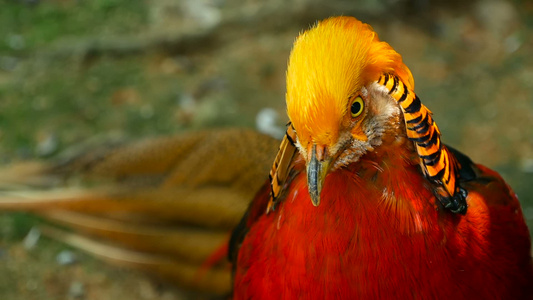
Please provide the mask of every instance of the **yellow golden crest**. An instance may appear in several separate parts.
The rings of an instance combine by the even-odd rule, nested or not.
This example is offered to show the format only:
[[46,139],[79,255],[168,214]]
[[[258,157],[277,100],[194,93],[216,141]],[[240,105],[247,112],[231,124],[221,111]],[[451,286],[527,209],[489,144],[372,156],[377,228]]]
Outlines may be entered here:
[[300,144],[305,148],[312,136],[313,142],[328,145],[337,140],[339,125],[348,108],[349,96],[358,91],[365,85],[377,80],[384,73],[390,72],[395,74],[412,89],[414,82],[410,71],[402,61],[401,57],[388,43],[380,41],[371,27],[352,17],[334,17],[317,23],[314,27],[300,35],[295,42],[293,49],[290,55],[287,73],[287,93],[286,98],[288,115],[298,135]]

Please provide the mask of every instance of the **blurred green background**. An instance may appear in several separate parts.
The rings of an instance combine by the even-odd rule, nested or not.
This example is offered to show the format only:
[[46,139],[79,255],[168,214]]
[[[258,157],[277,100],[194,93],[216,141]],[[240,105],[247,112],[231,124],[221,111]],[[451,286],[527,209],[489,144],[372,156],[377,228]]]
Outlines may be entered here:
[[[473,1],[393,0],[332,1],[305,0],[275,1],[244,0],[0,0],[0,165],[30,159],[51,159],[63,150],[97,136],[111,136],[131,139],[210,127],[235,126],[256,127],[256,117],[260,111],[270,108],[277,112],[280,126],[287,120],[284,109],[284,73],[289,52],[296,35],[315,21],[333,15],[352,15],[372,25],[382,39],[388,42],[401,54],[415,77],[417,93],[425,104],[432,110],[447,143],[464,152],[474,160],[499,171],[520,197],[529,226],[533,225],[533,1],[481,0]],[[19,243],[35,221],[31,217],[0,214],[0,299],[57,299],[70,298],[99,299],[181,299],[178,291],[156,285],[139,274],[114,269],[78,253],[81,263],[67,266],[57,264],[54,257],[65,247],[51,241],[40,241],[37,249],[27,250]]]

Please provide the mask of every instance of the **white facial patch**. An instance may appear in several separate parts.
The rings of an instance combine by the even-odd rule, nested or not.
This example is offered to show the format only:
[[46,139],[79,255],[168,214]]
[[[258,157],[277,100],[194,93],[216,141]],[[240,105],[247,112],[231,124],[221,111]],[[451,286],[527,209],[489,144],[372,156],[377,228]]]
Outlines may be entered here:
[[397,102],[389,95],[389,91],[386,87],[375,82],[374,82],[369,85],[369,90],[364,87],[361,90],[366,92],[372,100],[372,105],[375,111],[374,115],[377,116],[384,117],[388,119],[391,117],[396,116],[400,114],[400,108]]

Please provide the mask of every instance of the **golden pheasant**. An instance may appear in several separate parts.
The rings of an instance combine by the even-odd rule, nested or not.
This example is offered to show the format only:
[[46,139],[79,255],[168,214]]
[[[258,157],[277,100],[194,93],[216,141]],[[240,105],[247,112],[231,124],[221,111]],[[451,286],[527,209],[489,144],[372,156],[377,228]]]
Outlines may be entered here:
[[[414,79],[398,53],[379,39],[371,27],[351,17],[335,17],[320,22],[297,38],[290,56],[287,74],[287,110],[290,122],[267,180],[261,178],[267,168],[265,158],[274,156],[275,140],[252,132],[237,130],[201,133],[90,152],[58,165],[30,168],[19,183],[21,170],[0,177],[0,182],[11,183],[10,190],[0,198],[0,209],[30,210],[90,236],[90,239],[47,228],[49,234],[116,262],[154,271],[181,284],[222,294],[232,291],[236,299],[532,299],[533,271],[529,234],[517,197],[498,174],[442,143],[439,130],[431,114],[414,92]],[[225,252],[226,232],[237,222],[255,191],[255,196],[231,237],[228,250],[232,263],[233,285],[226,265],[213,265],[205,275],[197,276],[198,265]],[[46,191],[13,190],[13,186],[31,183],[48,185],[51,178],[71,178],[80,173],[88,185],[74,190],[60,187]],[[100,182],[106,182],[105,188],[92,188]]]
[[429,111],[414,93],[414,81],[410,71],[390,45],[380,41],[371,27],[353,18],[339,17],[324,20],[298,37],[290,56],[287,74],[287,111],[291,122],[271,174],[271,180],[256,197],[232,239],[235,299],[531,299],[533,295],[533,267],[531,258],[529,234],[516,196],[497,173],[481,165],[476,165],[464,155],[441,143],[440,133]]

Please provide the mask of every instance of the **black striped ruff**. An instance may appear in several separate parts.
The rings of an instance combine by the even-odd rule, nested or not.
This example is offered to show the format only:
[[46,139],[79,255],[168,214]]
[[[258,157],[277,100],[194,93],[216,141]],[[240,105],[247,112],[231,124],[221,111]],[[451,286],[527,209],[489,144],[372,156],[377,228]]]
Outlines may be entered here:
[[467,192],[460,187],[458,181],[460,176],[458,171],[461,167],[455,157],[445,145],[441,143],[440,132],[432,117],[431,111],[424,106],[416,94],[407,88],[403,82],[396,76],[391,74],[384,74],[378,79],[377,83],[383,86],[389,91],[389,95],[397,101],[401,108],[405,122],[407,137],[414,142],[417,152],[421,160],[421,166],[425,176],[431,181],[437,185],[435,194],[443,206],[455,213],[465,214],[467,209],[466,200]]

